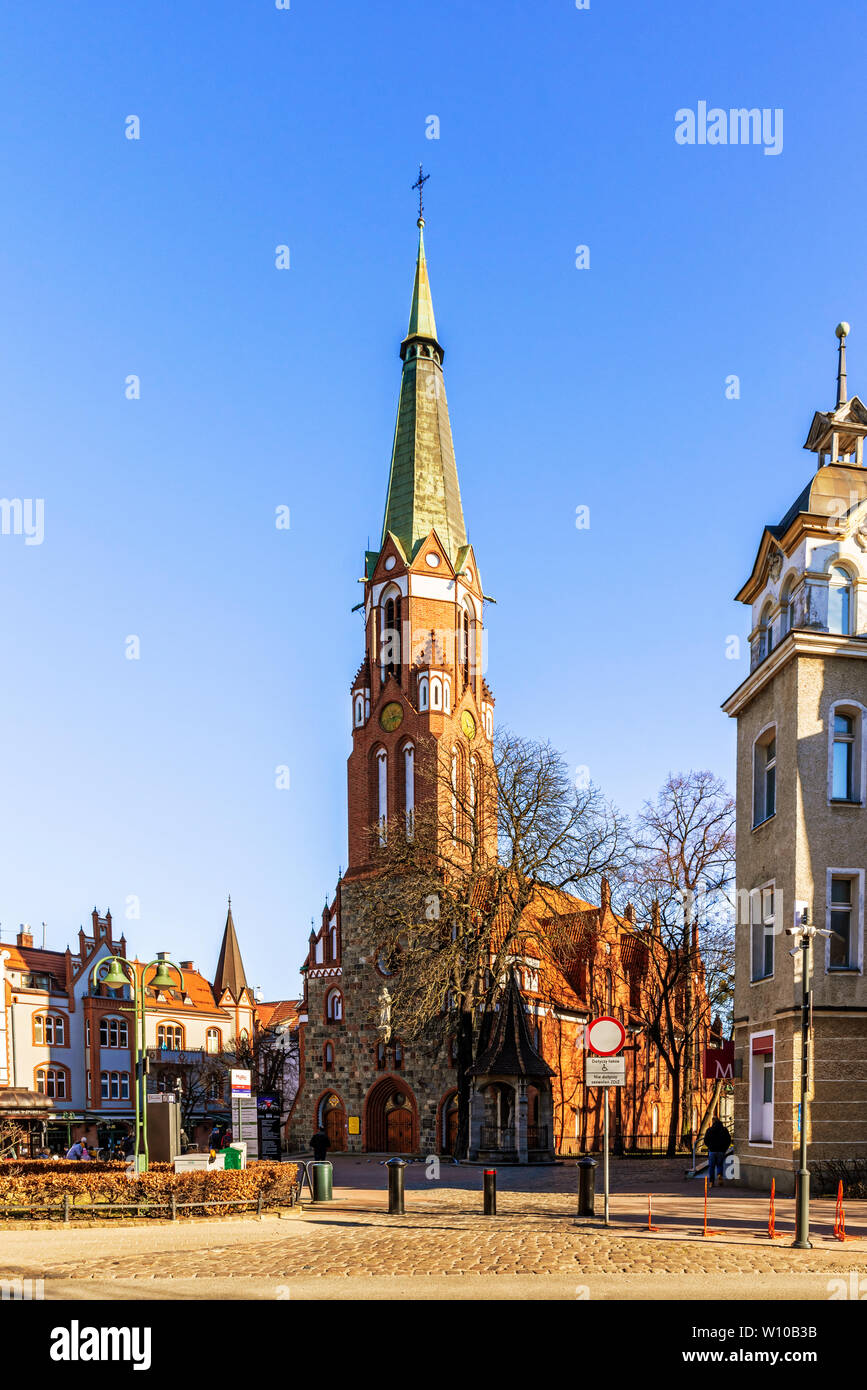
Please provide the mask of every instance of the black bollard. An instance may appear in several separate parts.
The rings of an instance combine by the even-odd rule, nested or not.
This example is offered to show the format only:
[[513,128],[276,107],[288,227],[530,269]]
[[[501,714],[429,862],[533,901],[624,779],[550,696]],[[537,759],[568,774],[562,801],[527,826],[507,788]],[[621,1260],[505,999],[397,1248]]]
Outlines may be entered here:
[[395,1158],[387,1161],[386,1166],[388,1170],[388,1215],[405,1215],[404,1198],[404,1171],[407,1163],[401,1158]]
[[485,1215],[496,1215],[497,1210],[496,1201],[496,1169],[486,1169],[484,1172],[484,1206],[483,1211]]
[[595,1171],[597,1167],[597,1162],[588,1156],[577,1163],[579,1178],[579,1194],[578,1217],[595,1217]]

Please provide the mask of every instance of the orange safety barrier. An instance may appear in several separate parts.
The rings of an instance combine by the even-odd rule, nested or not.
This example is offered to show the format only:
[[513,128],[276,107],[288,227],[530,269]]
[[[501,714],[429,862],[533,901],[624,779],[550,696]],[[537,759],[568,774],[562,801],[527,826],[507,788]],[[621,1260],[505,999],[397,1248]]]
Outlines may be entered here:
[[653,1232],[658,1232],[659,1228],[651,1223],[651,1215],[652,1211],[651,1202],[651,1194],[648,1194],[648,1231]]
[[771,1239],[782,1238],[782,1233],[775,1232],[775,1179],[772,1178],[770,1197],[770,1203],[768,1229],[768,1237]]
[[708,1181],[706,1177],[704,1180],[704,1223],[702,1235],[706,1237],[712,1236],[720,1234],[720,1232],[709,1230],[707,1222],[707,1203]]
[[845,1218],[843,1206],[843,1184],[841,1179],[838,1184],[838,1189],[835,1212],[835,1218],[833,1232],[833,1236],[837,1239],[841,1241],[860,1239],[860,1237],[848,1235],[845,1230]]

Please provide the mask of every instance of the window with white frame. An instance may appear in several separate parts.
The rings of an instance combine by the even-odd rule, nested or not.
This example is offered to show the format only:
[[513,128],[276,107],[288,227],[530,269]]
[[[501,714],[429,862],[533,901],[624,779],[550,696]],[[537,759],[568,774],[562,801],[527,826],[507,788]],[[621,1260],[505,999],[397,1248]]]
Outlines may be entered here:
[[761,734],[757,740],[754,749],[754,826],[758,826],[775,814],[776,808],[776,727],[773,726]]
[[830,708],[830,741],[829,793],[831,801],[841,801],[861,804],[864,794],[862,761],[863,753],[863,709],[858,705],[842,702]]
[[751,980],[756,981],[768,978],[774,974],[774,937],[776,921],[775,913],[776,901],[775,889],[773,883],[750,892],[751,930]]
[[852,607],[852,581],[848,571],[841,566],[835,564],[829,572],[828,617],[828,630],[832,633],[846,635],[851,632]]
[[111,1048],[126,1048],[128,1044],[128,1029],[127,1022],[123,1020],[103,1018],[100,1022],[100,1046]]
[[773,624],[771,618],[772,607],[769,601],[763,609],[760,621],[759,648],[760,659],[764,659],[773,650]]
[[34,1020],[34,1040],[37,1044],[52,1046],[65,1046],[65,1019],[62,1015],[48,1014],[46,1015],[37,1015]]
[[863,870],[835,870],[828,871],[828,894],[826,924],[831,933],[826,949],[826,966],[829,971],[859,969],[861,961],[861,924],[863,913]]
[[793,629],[793,607],[792,594],[794,583],[794,577],[789,577],[786,581],[781,592],[780,609],[780,641]]

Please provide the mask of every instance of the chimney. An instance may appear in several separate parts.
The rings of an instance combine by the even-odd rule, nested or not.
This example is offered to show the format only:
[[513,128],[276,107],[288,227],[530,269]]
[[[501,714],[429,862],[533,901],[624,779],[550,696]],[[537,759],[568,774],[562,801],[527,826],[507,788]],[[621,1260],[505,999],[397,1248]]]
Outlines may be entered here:
[[30,924],[20,924],[19,931],[17,937],[17,946],[23,948],[33,948],[33,938]]
[[629,902],[626,906],[624,913],[624,917],[630,924],[634,925],[635,921],[635,909],[633,903]]
[[607,877],[603,876],[601,880],[601,905],[603,909],[610,909],[611,901],[610,883]]
[[182,960],[180,963],[180,967],[182,971],[189,971],[194,972],[195,970],[194,962],[191,960]]
[[653,900],[651,908],[651,931],[653,936],[659,936],[661,928],[661,922],[659,905],[658,900]]

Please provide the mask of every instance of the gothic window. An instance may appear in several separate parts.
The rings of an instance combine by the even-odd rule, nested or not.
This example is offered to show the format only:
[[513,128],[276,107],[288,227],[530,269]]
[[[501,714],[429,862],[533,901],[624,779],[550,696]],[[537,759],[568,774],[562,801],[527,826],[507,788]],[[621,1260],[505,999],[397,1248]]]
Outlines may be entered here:
[[828,629],[831,633],[847,635],[851,632],[852,602],[852,580],[847,570],[838,565],[831,568],[829,576],[828,619]]
[[443,682],[443,707],[445,713],[451,713],[451,680],[449,676],[445,676]]
[[433,677],[430,682],[430,699],[431,709],[442,709],[442,681],[440,677]]
[[381,1041],[377,1043],[376,1052],[376,1066],[377,1070],[383,1071],[387,1069],[387,1050],[385,1044]]
[[380,749],[377,754],[377,801],[378,809],[377,814],[379,842],[383,847],[387,842],[388,796],[387,786],[388,764],[387,754],[384,749]]
[[462,672],[464,685],[469,684],[470,658],[470,616],[465,607],[462,616],[461,647],[462,645]]
[[334,1062],[334,1047],[332,1042],[328,1041],[324,1046],[323,1060],[324,1064],[324,1070],[329,1072],[333,1070]]
[[405,832],[407,840],[412,840],[414,836],[414,791],[415,787],[414,766],[414,745],[408,742],[403,749],[404,773],[404,796]]
[[355,696],[355,710],[354,721],[355,727],[360,727],[364,722],[364,713],[365,703],[363,694],[360,693]]
[[400,593],[392,593],[385,601],[382,608],[381,657],[383,681],[391,674],[399,684],[401,680],[401,636],[402,602]]
[[760,735],[754,746],[754,813],[753,824],[757,827],[776,813],[776,727],[773,726]]
[[325,1012],[327,1021],[338,1022],[343,1020],[343,1002],[342,995],[339,989],[332,989],[328,994],[326,998],[326,1008]]
[[429,686],[429,678],[426,674],[419,677],[419,707],[420,711],[426,711],[428,708]]

